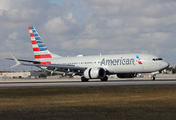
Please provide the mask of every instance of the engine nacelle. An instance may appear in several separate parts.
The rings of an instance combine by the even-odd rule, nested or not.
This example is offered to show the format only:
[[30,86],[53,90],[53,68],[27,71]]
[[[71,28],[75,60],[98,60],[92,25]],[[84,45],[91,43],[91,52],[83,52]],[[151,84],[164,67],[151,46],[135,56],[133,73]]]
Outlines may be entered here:
[[137,73],[120,73],[122,74],[117,74],[117,77],[120,78],[133,78],[137,76]]
[[100,78],[100,79],[105,77],[106,76],[106,72],[103,68],[99,67],[95,67],[93,68],[87,68],[84,72],[83,74],[86,79],[96,79]]

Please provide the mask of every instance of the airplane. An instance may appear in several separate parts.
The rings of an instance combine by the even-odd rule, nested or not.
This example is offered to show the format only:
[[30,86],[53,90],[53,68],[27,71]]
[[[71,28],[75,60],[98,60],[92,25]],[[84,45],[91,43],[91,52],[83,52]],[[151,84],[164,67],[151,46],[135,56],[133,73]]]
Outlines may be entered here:
[[[90,78],[91,79],[99,79],[102,81],[108,81],[108,76],[111,75],[117,75],[117,77],[122,78],[132,78],[136,77],[138,73],[151,73],[152,75],[152,80],[155,80],[156,75],[166,68],[169,67],[169,63],[158,57],[154,55],[148,54],[125,54],[107,55],[89,56],[79,55],[75,57],[63,57],[59,55],[57,55],[49,51],[40,36],[36,30],[33,26],[29,26],[29,31],[35,60],[31,60],[17,59],[11,54],[12,58],[6,58],[10,60],[15,60],[16,64],[17,65],[11,66],[14,67],[18,65],[33,66],[34,66],[38,67],[43,70],[51,72],[51,74],[55,73],[60,74],[64,76],[66,75],[70,75],[74,76],[77,75],[81,76],[81,81],[84,82],[88,82]],[[22,63],[18,61],[22,61],[24,63]],[[25,63],[25,62],[29,62],[30,63]]]

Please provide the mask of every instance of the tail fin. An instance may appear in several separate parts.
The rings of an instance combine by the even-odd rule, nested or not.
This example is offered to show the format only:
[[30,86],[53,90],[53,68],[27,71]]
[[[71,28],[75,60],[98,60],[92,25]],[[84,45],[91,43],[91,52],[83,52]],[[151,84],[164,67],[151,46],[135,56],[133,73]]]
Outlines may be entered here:
[[52,58],[61,57],[61,56],[51,53],[47,48],[39,35],[36,30],[33,26],[29,26],[29,31],[32,45],[34,54],[34,58],[37,59],[42,60],[40,59]]

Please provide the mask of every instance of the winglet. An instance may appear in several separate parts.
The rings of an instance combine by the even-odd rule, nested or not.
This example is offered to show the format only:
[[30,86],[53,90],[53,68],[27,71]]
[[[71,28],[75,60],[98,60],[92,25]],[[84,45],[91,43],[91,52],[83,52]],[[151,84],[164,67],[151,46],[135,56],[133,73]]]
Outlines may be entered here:
[[12,68],[21,64],[10,52],[11,57],[12,56],[16,63],[15,65],[10,67],[11,68]]

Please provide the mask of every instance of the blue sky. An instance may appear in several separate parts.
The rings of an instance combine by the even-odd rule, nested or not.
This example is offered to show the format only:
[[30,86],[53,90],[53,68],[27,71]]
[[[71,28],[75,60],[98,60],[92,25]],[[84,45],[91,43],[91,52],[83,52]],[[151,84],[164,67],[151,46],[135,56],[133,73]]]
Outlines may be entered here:
[[[0,51],[1,58],[0,59],[1,64],[0,66],[0,70],[7,69],[16,62],[4,60],[5,58],[10,57],[9,52],[11,52],[17,58],[34,60],[34,59],[28,31],[28,26],[34,25],[49,50],[62,56],[75,56],[79,54],[89,55],[108,54],[142,53],[154,54],[161,57],[172,65],[176,65],[175,61],[176,46],[175,48],[176,40],[175,36],[176,30],[176,0],[141,0],[143,1],[136,0],[106,0],[29,0],[0,0],[0,34],[1,38]],[[13,69],[24,70],[29,70],[32,68],[28,67],[19,66]]]

